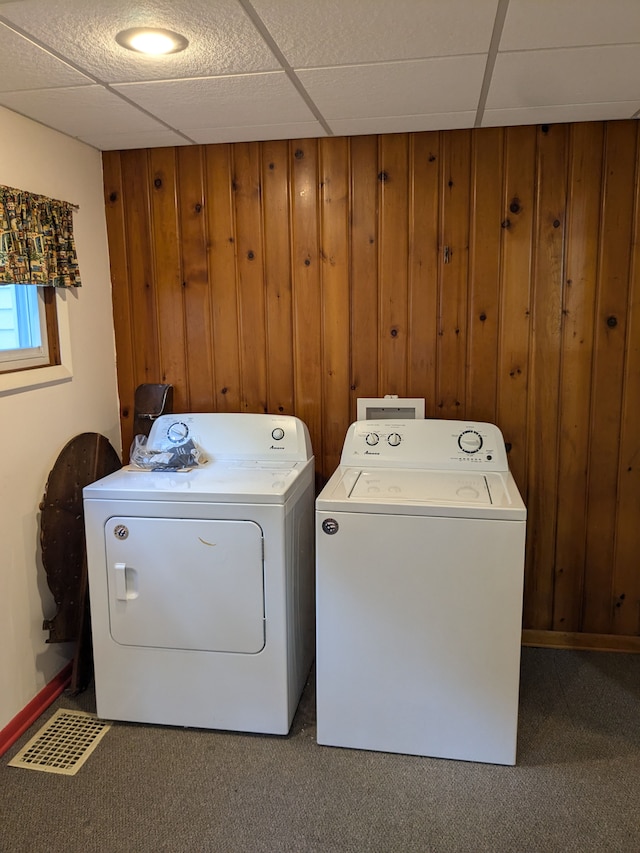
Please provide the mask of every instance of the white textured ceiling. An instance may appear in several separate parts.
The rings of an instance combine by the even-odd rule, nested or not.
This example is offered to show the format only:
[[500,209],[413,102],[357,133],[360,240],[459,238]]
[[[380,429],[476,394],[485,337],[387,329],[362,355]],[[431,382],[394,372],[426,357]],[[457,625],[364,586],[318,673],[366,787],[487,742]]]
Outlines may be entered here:
[[[0,104],[103,150],[223,142],[589,120],[631,118],[640,113],[640,0],[138,0],[0,0]],[[120,30],[136,26],[155,26],[178,31],[190,40],[186,52],[151,59],[123,49],[114,40]]]

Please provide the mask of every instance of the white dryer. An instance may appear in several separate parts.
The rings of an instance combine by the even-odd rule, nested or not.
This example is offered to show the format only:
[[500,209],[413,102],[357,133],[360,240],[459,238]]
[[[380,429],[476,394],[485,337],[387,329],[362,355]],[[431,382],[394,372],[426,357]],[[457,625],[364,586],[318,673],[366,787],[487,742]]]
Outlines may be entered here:
[[497,426],[484,423],[437,420],[383,421],[356,421],[347,432],[340,465],[316,500],[316,603],[317,741],[327,745],[502,764],[515,764],[516,750],[526,510],[508,466],[503,438]]
[[312,662],[314,639],[314,464],[307,427],[295,417],[252,414],[203,413],[162,416],[153,423],[147,448],[190,440],[203,449],[210,462],[188,471],[143,471],[129,466],[84,488],[84,501],[97,709],[99,717],[118,720],[278,734],[287,734]]

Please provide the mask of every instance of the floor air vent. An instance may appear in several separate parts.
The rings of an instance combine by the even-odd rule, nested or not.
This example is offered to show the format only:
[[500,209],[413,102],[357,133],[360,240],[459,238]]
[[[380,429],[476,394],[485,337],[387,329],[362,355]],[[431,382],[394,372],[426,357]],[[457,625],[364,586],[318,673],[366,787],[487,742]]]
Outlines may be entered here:
[[9,766],[74,776],[111,726],[99,720],[91,713],[59,709],[16,756],[9,762]]

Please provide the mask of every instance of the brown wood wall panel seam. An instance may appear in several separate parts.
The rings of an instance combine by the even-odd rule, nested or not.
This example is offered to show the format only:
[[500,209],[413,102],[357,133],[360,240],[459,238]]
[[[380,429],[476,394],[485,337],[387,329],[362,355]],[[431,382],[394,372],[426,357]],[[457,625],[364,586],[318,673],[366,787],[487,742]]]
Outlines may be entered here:
[[279,347],[267,346],[267,407],[269,411],[291,414],[294,409],[293,384],[292,306],[291,263],[291,233],[289,215],[290,206],[289,189],[290,184],[288,146],[284,141],[261,143],[263,202],[263,223],[265,263],[266,323],[266,341],[279,340]]
[[376,397],[379,393],[378,370],[379,359],[378,250],[378,186],[378,139],[374,135],[350,138],[350,331],[350,420],[356,420],[357,397]]
[[441,177],[441,247],[439,267],[440,279],[438,313],[438,365],[436,399],[438,417],[465,419],[466,415],[465,382],[465,364],[467,329],[467,289],[469,266],[470,170],[471,133],[467,131],[453,131],[444,136],[443,159]]
[[176,160],[177,152],[173,149],[151,149],[149,155],[154,188],[151,197],[151,217],[153,240],[153,260],[156,285],[156,306],[159,364],[157,374],[160,382],[167,383],[167,376],[174,376],[174,404],[178,411],[191,408],[187,367],[183,278],[182,274],[180,213],[176,205]]
[[467,309],[466,389],[467,417],[480,421],[494,422],[496,418],[500,288],[501,215],[504,186],[504,129],[496,128],[487,133],[473,136],[472,141],[469,260],[469,297]]
[[630,261],[626,338],[624,353],[624,371],[617,490],[616,521],[611,596],[611,631],[615,634],[640,634],[640,574],[638,556],[640,552],[640,454],[638,447],[638,424],[640,420],[640,165],[638,157],[640,134],[636,125],[633,225],[632,251]]
[[294,349],[294,394],[296,413],[308,426],[316,459],[317,473],[322,477],[323,442],[321,410],[320,403],[322,395],[320,369],[322,358],[320,327],[321,305],[320,299],[319,202],[318,141],[306,139],[290,141],[292,226]]
[[408,207],[408,134],[397,134],[380,137],[379,145],[379,249],[378,284],[380,356],[378,370],[379,395],[391,394],[406,396],[407,346]]
[[103,178],[105,193],[105,210],[107,230],[109,241],[109,253],[113,311],[114,333],[118,349],[117,375],[123,448],[123,454],[127,459],[134,419],[133,403],[136,384],[135,378],[133,332],[130,316],[130,289],[128,279],[128,263],[127,240],[123,208],[124,200],[120,154],[116,152],[106,152],[103,156]]
[[609,122],[606,127],[603,203],[601,221],[594,367],[592,374],[593,392],[591,412],[591,435],[587,516],[587,538],[582,629],[595,633],[609,633],[612,619],[611,596],[617,498],[617,477],[622,409],[622,393],[626,310],[628,298],[634,192],[634,181],[628,179],[635,174],[636,152],[635,127],[627,122]]
[[233,215],[231,146],[225,145],[205,146],[205,202],[207,233],[207,265],[211,295],[211,322],[212,336],[214,397],[211,405],[215,411],[239,411],[242,397],[242,380],[239,364],[239,342],[240,338],[236,280],[236,236],[235,221]]
[[211,289],[209,285],[206,240],[206,224],[207,208],[204,197],[204,177],[203,148],[199,146],[186,146],[178,149],[176,167],[174,189],[177,201],[179,228],[179,251],[182,291],[184,340],[189,401],[189,409],[195,411],[207,411],[213,407],[214,381],[214,361],[211,316]]
[[559,125],[538,130],[536,177],[536,229],[534,235],[533,296],[532,304],[531,345],[532,358],[528,394],[528,522],[532,534],[528,539],[529,552],[535,548],[538,567],[535,583],[529,587],[525,612],[525,623],[551,628],[553,620],[553,573],[555,562],[555,535],[557,514],[558,462],[558,401],[560,394],[560,371],[564,259],[564,249],[567,160],[567,125]]
[[440,175],[440,134],[436,132],[425,132],[410,135],[409,164],[409,231],[408,238],[409,254],[407,316],[408,338],[407,397],[425,397],[425,409],[427,417],[434,417],[436,412],[437,336],[438,285],[440,201],[439,187]]
[[591,402],[591,380],[599,235],[603,150],[603,128],[601,123],[584,123],[571,126],[568,173],[567,206],[566,266],[561,351],[561,398],[559,404],[559,425],[560,459],[559,466],[553,623],[554,630],[580,631],[587,531],[586,518],[587,474],[586,460],[589,454],[589,418]]

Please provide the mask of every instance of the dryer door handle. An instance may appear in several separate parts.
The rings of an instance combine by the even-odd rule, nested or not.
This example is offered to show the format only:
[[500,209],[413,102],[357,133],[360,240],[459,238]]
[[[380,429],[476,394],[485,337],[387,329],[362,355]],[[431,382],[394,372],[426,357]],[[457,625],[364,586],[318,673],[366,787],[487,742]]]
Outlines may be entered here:
[[114,565],[115,589],[116,595],[116,599],[124,601],[128,600],[127,592],[126,569],[126,563],[122,562],[116,562]]

